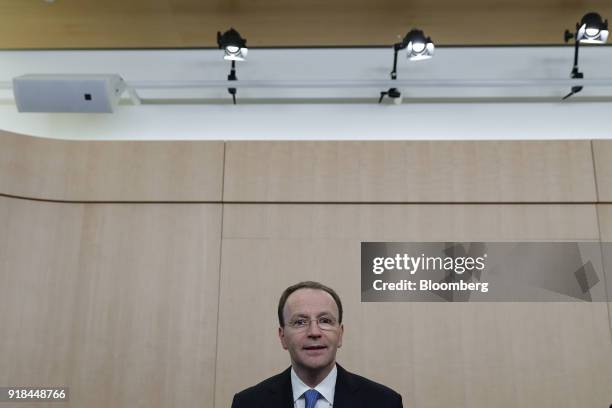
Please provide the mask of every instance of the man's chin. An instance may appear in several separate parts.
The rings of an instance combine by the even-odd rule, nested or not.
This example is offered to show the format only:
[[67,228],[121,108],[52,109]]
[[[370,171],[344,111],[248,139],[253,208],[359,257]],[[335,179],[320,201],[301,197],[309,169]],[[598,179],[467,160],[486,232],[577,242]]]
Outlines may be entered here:
[[301,366],[310,371],[317,371],[326,368],[334,364],[334,360],[329,358],[329,356],[321,355],[323,356],[305,356],[301,361]]

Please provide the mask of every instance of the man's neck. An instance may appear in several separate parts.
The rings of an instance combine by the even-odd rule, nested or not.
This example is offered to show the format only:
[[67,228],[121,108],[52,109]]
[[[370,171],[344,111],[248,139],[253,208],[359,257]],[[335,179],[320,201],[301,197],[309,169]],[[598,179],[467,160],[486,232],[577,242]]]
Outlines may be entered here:
[[334,362],[326,367],[322,369],[316,370],[309,370],[305,368],[298,366],[294,364],[292,366],[294,370],[297,375],[305,384],[311,388],[315,388],[319,384],[327,377],[334,367],[336,363]]

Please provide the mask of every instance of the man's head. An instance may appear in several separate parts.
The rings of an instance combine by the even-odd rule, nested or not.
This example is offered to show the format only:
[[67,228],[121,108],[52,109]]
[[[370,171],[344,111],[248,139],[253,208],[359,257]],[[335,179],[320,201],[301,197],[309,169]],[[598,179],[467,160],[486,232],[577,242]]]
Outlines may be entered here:
[[284,291],[279,301],[278,309],[279,327],[279,336],[283,348],[289,351],[292,363],[296,371],[304,370],[310,372],[326,372],[334,366],[337,349],[342,345],[343,326],[342,321],[342,305],[340,299],[333,289],[319,283],[307,281],[291,286]]

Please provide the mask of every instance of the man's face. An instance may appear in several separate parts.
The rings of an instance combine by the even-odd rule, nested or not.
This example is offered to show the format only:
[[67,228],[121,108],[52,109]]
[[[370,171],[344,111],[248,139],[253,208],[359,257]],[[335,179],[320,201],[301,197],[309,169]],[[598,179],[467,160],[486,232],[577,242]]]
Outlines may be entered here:
[[[312,371],[324,370],[331,367],[334,363],[337,350],[342,344],[343,326],[338,323],[339,314],[337,306],[332,296],[323,290],[304,288],[292,293],[288,298],[283,310],[285,326],[279,328],[279,335],[283,348],[288,350],[294,367]],[[322,330],[316,320],[326,321],[327,318],[331,318],[335,324],[332,330]],[[309,320],[309,324],[300,329],[291,326],[290,322],[294,322],[301,319]]]

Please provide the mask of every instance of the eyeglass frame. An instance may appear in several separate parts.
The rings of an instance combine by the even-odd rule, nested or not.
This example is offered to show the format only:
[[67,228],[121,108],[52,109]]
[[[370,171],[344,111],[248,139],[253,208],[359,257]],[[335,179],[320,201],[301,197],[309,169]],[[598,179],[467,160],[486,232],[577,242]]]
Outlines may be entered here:
[[[317,318],[313,318],[299,317],[293,320],[288,321],[287,324],[291,329],[297,331],[301,331],[309,329],[312,323],[312,322],[316,322],[319,329],[325,331],[334,331],[338,329],[338,321],[333,317],[325,316],[321,316]],[[321,325],[321,319],[329,319],[331,322],[331,327],[327,328],[323,328]],[[296,327],[295,324],[298,320],[305,320],[304,325],[302,326]],[[324,325],[327,323],[323,323]]]

